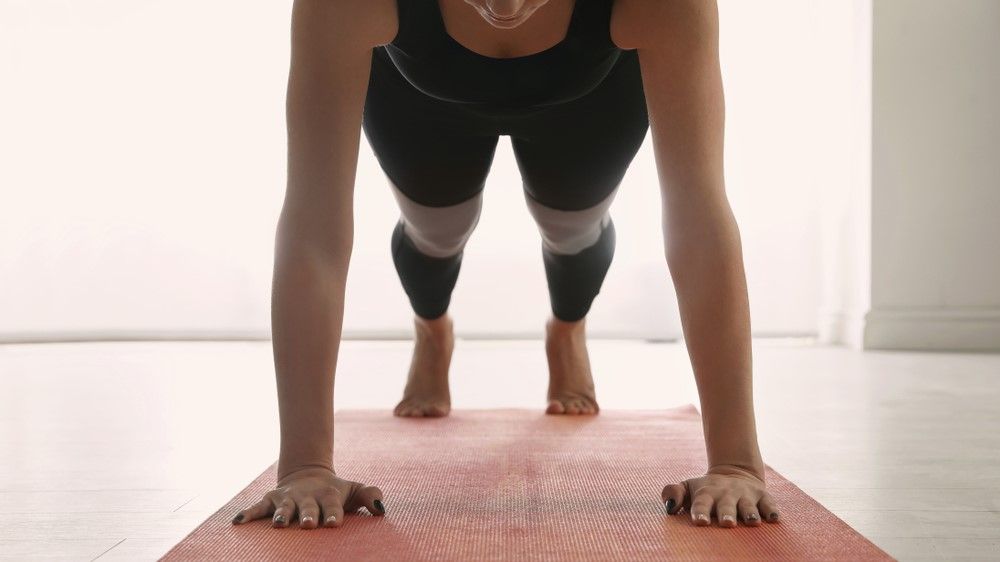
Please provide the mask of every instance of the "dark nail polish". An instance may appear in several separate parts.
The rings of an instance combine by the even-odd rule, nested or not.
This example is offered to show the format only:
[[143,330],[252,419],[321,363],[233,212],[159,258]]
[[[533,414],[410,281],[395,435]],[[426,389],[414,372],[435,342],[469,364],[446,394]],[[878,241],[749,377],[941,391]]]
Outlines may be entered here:
[[778,515],[776,512],[772,512],[769,516],[769,520],[772,521],[772,522],[777,520],[778,519]]
[[242,513],[238,513],[233,519],[233,523],[238,523],[242,522],[244,518],[244,514]]
[[752,513],[746,516],[746,520],[749,521],[756,521],[757,519],[757,515]]
[[373,504],[380,514],[385,514],[386,512],[385,508],[383,504],[380,500],[377,499],[373,501]]
[[275,522],[279,524],[284,524],[285,523],[285,519],[284,515],[279,515],[274,518]]
[[667,512],[669,513],[673,508],[675,504],[675,500],[672,498],[667,500],[665,504]]

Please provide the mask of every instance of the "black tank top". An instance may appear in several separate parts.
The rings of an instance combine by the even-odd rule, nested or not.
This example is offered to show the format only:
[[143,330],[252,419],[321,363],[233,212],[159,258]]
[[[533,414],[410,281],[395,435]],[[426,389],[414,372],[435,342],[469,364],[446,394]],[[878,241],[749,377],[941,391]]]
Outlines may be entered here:
[[551,48],[525,56],[510,58],[495,58],[482,55],[464,47],[447,33],[437,0],[397,0],[399,26],[397,35],[392,42],[376,48],[376,56],[387,56],[402,76],[413,86],[428,96],[502,114],[542,108],[578,98],[593,90],[609,73],[623,51],[611,39],[610,22],[613,0],[575,0],[566,38]]

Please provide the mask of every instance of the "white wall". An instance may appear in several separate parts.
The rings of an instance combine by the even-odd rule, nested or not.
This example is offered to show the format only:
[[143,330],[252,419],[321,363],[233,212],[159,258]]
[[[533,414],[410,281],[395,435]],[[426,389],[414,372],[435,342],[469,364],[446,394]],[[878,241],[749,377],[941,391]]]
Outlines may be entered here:
[[839,165],[828,170],[836,184],[821,192],[822,224],[823,290],[819,321],[819,342],[845,345],[855,348],[863,347],[865,316],[870,308],[871,274],[871,102],[872,0],[852,0],[843,4],[851,9],[840,13],[851,22],[838,27],[849,29],[849,75],[836,86],[836,95],[851,107],[850,111],[837,115],[838,120],[830,128],[837,137],[851,139]]
[[929,0],[877,0],[874,5],[873,66],[872,246],[871,307],[865,332],[866,348],[957,349],[1000,349],[1000,101],[1000,3],[995,0],[964,0],[958,3]]
[[[106,337],[267,337],[274,228],[284,188],[284,92],[287,69],[289,1],[258,3],[145,0],[0,0],[0,313],[0,340]],[[828,201],[858,188],[857,100],[849,95],[857,75],[857,8],[850,3],[794,0],[755,2],[721,0],[723,70],[727,104],[726,176],[728,192],[742,230],[755,335],[816,333],[824,293],[823,264],[830,247]],[[468,249],[452,308],[459,336],[540,336],[548,308],[538,235],[525,206],[508,141],[502,138],[487,187],[485,212]],[[588,323],[592,336],[680,337],[676,302],[662,254],[656,174],[648,136],[613,207],[619,243],[614,264]],[[367,143],[362,142],[356,193],[356,245],[348,283],[345,336],[410,335],[412,317],[389,256],[389,235],[398,211]],[[505,235],[513,221],[519,235]]]

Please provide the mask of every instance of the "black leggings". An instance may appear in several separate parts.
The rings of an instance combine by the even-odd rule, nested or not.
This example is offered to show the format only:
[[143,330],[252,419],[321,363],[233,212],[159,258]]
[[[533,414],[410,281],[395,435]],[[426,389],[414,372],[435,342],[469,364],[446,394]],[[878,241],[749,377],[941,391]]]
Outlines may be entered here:
[[542,237],[542,252],[553,315],[563,321],[582,320],[600,289],[614,254],[615,232],[609,209],[623,177],[646,135],[649,123],[636,50],[623,51],[614,68],[600,85],[581,97],[562,104],[500,115],[471,106],[436,99],[417,90],[400,74],[382,48],[374,48],[362,129],[393,189],[401,212],[391,238],[392,259],[416,315],[432,320],[446,313],[459,272],[465,243],[478,223],[485,183],[500,135],[509,135],[521,177],[526,202]]

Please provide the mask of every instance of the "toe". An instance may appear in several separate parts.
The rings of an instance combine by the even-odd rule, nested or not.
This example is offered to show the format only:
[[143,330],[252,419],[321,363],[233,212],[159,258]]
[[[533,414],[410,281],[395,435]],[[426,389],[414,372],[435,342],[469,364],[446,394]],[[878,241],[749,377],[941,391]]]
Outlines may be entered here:
[[419,417],[422,415],[419,409],[409,402],[401,404],[398,416],[405,417]]
[[448,407],[442,404],[431,404],[424,409],[424,415],[431,417],[443,417],[448,415],[449,411]]
[[403,416],[406,406],[404,402],[400,402],[400,403],[396,405],[392,413],[396,416]]
[[546,412],[548,414],[565,414],[565,409],[563,403],[557,400],[550,400]]

